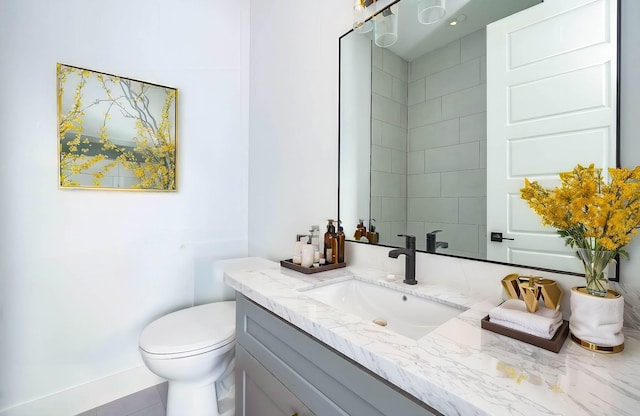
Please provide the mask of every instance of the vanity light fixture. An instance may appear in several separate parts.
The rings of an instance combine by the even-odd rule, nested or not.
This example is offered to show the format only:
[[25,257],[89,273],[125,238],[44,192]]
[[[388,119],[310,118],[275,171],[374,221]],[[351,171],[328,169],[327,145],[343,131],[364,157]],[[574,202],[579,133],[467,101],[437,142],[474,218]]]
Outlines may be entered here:
[[417,7],[417,13],[418,21],[422,24],[428,25],[429,24],[433,24],[439,21],[446,15],[445,0],[418,0]]
[[354,0],[354,22],[353,27],[354,31],[361,33],[366,33],[372,30],[374,25],[372,20],[366,20],[366,8],[373,3],[373,0]]
[[397,4],[391,6],[374,16],[374,35],[375,43],[377,46],[385,48],[393,45],[398,39],[398,8]]
[[[376,0],[353,0],[353,9],[354,17],[353,30],[359,33],[367,33],[374,29],[374,38],[375,44],[379,47],[387,48],[395,44],[398,38],[398,14],[399,8],[397,2],[381,10],[376,9]],[[417,0],[417,17],[419,22],[426,25],[436,23],[442,20],[446,13],[445,0]],[[458,21],[449,23],[454,26]]]

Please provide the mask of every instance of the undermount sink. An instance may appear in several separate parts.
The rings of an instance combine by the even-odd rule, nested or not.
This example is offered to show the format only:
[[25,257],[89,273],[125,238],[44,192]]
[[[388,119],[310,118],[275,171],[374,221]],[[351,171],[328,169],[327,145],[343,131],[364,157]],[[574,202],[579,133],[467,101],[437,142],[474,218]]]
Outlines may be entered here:
[[345,312],[351,313],[400,334],[416,340],[427,334],[448,320],[462,313],[466,309],[452,306],[418,296],[401,292],[392,288],[362,281],[356,278],[309,289],[300,289],[303,293],[309,297]]

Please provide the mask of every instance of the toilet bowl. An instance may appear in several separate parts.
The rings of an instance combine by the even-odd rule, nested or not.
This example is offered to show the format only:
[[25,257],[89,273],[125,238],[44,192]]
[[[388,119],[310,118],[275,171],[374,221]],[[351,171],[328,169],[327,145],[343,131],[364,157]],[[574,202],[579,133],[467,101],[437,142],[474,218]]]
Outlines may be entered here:
[[145,365],[155,374],[168,380],[167,416],[224,416],[234,414],[233,399],[229,400],[228,395],[233,394],[233,368],[235,353],[235,301],[226,301],[206,304],[185,309],[164,316],[149,324],[143,331],[139,340],[139,349]]

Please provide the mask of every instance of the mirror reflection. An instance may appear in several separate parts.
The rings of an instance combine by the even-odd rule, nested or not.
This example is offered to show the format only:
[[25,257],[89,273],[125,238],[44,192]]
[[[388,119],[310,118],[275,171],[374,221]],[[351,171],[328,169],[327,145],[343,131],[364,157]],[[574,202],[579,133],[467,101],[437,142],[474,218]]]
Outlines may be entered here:
[[[497,253],[489,244],[491,231],[502,232],[505,240],[510,237],[508,223],[521,225],[525,233],[553,234],[553,230],[544,230],[535,215],[527,210],[525,205],[506,195],[517,195],[517,189],[508,190],[497,198],[514,200],[506,204],[509,213],[498,213],[508,225],[493,230],[495,219],[487,220],[487,195],[504,185],[497,185],[487,161],[487,81],[496,78],[495,74],[487,76],[487,25],[539,4],[540,0],[447,1],[445,14],[438,12],[434,23],[421,24],[418,17],[420,2],[413,0],[401,0],[357,30],[342,37],[340,43],[340,178],[339,215],[347,237],[352,239],[359,219],[363,221],[381,245],[402,246],[405,240],[397,234],[417,235],[417,248],[421,251],[520,264],[576,272],[581,271],[571,252],[555,256],[554,262],[536,258],[537,254]],[[538,167],[527,166],[511,176],[518,185],[526,177],[541,177],[550,184],[557,171],[568,170],[577,163],[585,163],[586,157],[605,166],[612,166],[610,152],[603,156],[588,151],[560,163],[552,162],[545,173]],[[380,47],[377,38],[381,34],[375,29],[378,19],[388,19],[391,13],[397,19],[395,40],[390,46]],[[529,122],[553,116],[538,111],[534,101]],[[521,163],[517,156],[509,155],[508,163]],[[604,139],[616,142],[615,131]],[[603,146],[600,142],[595,148],[601,155]],[[583,111],[568,104],[572,112]],[[501,166],[505,173],[511,166]],[[497,118],[506,119],[506,113]]]

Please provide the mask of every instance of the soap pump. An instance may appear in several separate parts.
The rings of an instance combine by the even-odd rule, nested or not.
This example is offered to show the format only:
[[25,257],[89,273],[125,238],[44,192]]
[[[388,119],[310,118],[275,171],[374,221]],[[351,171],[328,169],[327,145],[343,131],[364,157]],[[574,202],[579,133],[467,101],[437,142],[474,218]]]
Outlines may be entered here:
[[368,238],[370,244],[377,244],[379,240],[379,234],[376,230],[375,221],[377,221],[373,218],[371,218],[369,222],[369,230],[367,233],[367,240]]
[[364,221],[363,219],[359,219],[356,228],[354,235],[354,239],[359,242],[361,238],[367,236],[367,232],[366,228],[363,223]]
[[314,253],[314,258],[313,262],[314,266],[319,265],[320,253],[319,247],[320,245],[320,229],[319,225],[312,225],[309,232],[310,243],[312,244]]
[[337,262],[340,263],[344,263],[345,259],[344,255],[345,245],[345,236],[342,225],[340,219],[338,222],[338,230],[336,234],[337,244],[337,251],[338,249],[337,258]]
[[337,255],[337,242],[334,223],[334,219],[328,219],[327,230],[324,235],[324,257],[327,263],[336,263]]
[[312,235],[308,235],[308,242],[302,245],[301,256],[301,266],[309,268],[313,266],[314,262],[314,250],[312,242]]
[[307,235],[301,234],[297,234],[296,239],[292,261],[295,264],[301,264],[302,258],[302,250],[304,243],[302,240],[303,237],[307,237]]

